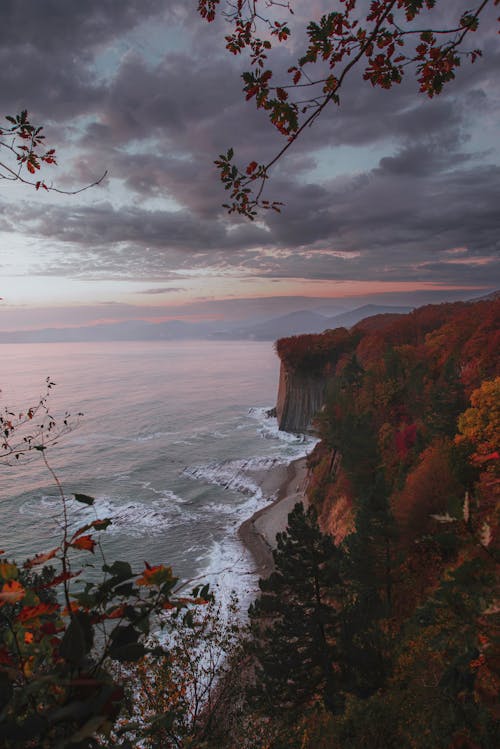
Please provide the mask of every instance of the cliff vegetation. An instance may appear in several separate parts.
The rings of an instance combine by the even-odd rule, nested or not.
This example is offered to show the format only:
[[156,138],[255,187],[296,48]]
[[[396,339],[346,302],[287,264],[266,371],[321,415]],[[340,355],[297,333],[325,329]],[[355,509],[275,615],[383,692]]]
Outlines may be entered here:
[[[347,331],[329,331],[322,336],[300,336],[279,341],[276,348],[287,370],[325,379],[324,405],[315,422],[321,440],[309,460],[310,471],[308,524],[335,541],[314,574],[306,562],[309,534],[291,515],[288,534],[276,553],[277,577],[264,583],[261,602],[257,604],[258,660],[264,692],[272,683],[275,704],[266,708],[280,727],[269,745],[273,747],[402,747],[428,749],[493,747],[498,726],[499,651],[498,563],[500,410],[499,301],[494,299],[477,302],[428,306],[403,316],[372,318]],[[301,595],[301,623],[307,620],[322,648],[310,662],[308,677],[300,673],[295,694],[301,705],[282,699],[310,642],[297,631],[294,596]],[[306,584],[292,561],[300,552],[307,579],[316,580],[317,606],[314,616],[306,594],[297,592]],[[293,664],[281,675],[271,653],[286,651]],[[286,575],[295,578],[286,595],[291,604],[276,601]]]

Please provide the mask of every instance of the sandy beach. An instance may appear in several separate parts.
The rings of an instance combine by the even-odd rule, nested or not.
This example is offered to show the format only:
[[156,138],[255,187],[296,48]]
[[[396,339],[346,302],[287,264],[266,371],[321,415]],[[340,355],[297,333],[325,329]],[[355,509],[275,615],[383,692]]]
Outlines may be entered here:
[[307,474],[306,457],[297,460],[288,465],[279,465],[259,476],[255,476],[264,494],[270,496],[277,495],[276,500],[257,512],[240,526],[239,535],[242,542],[252,554],[256,563],[256,570],[260,577],[267,577],[273,570],[272,550],[276,544],[276,534],[285,530],[287,526],[287,518],[296,503],[301,501],[306,503],[305,492],[307,481]]

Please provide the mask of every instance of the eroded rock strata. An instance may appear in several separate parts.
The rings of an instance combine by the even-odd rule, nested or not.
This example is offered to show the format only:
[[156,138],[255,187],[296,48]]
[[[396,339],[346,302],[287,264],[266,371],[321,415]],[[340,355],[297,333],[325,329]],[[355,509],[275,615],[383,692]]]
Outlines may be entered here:
[[311,430],[313,417],[320,411],[324,403],[326,384],[326,378],[321,375],[308,374],[291,370],[282,361],[281,366],[276,413],[280,430],[292,432],[305,432]]

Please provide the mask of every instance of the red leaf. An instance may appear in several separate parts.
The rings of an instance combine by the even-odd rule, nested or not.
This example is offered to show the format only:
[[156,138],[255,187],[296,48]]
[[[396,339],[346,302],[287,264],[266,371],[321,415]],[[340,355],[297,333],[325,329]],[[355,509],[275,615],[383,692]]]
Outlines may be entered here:
[[60,546],[48,552],[39,554],[32,558],[27,560],[24,564],[24,568],[29,569],[34,566],[45,563],[47,561],[53,558],[60,549]]
[[163,564],[151,566],[146,562],[146,566],[141,576],[136,581],[138,585],[148,586],[155,585],[160,585],[166,582],[173,581],[172,571],[170,567],[165,567]]
[[125,605],[120,605],[107,614],[106,612],[106,618],[109,619],[114,619],[121,618],[124,614],[126,609]]
[[62,573],[54,578],[43,586],[45,588],[54,587],[58,585],[66,580],[76,577],[80,574],[81,570],[77,572],[73,573],[68,572]]
[[70,543],[69,546],[79,549],[92,551],[93,553],[96,543],[89,534],[84,536],[81,536]]
[[21,600],[25,595],[25,589],[20,583],[15,580],[10,580],[4,584],[0,593],[0,607],[7,603],[9,604],[13,604]]
[[259,164],[255,161],[253,161],[247,166],[246,173],[249,175],[253,173],[256,169],[258,165]]
[[41,603],[36,606],[28,607],[24,607],[17,618],[19,622],[23,622],[42,616],[51,614],[60,609],[58,604]]
[[101,518],[103,519],[98,519],[90,523],[86,524],[75,531],[71,538],[71,543],[73,546],[73,541],[76,539],[88,530],[92,528],[96,530],[105,530],[112,522],[110,518]]

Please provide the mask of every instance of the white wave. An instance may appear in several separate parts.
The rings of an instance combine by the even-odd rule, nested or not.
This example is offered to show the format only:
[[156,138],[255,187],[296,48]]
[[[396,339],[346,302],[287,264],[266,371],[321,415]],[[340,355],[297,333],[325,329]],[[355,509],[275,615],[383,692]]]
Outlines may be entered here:
[[253,560],[249,552],[242,546],[235,530],[221,542],[214,543],[208,557],[205,569],[200,577],[209,584],[216,596],[216,600],[222,603],[224,611],[229,608],[232,592],[236,593],[238,599],[240,616],[244,621],[250,603],[254,600],[258,592],[258,581]]
[[[67,505],[70,529],[74,529],[79,526],[97,519],[110,518],[112,523],[107,530],[107,534],[117,534],[126,535],[138,538],[147,535],[158,535],[174,523],[178,523],[184,511],[178,506],[184,501],[171,491],[167,490],[161,493],[162,498],[153,500],[150,504],[136,501],[122,501],[109,497],[99,497],[92,506],[83,505],[71,498],[67,498]],[[39,498],[26,501],[20,508],[20,513],[34,517],[41,517],[60,522],[61,514],[61,500],[58,496],[44,495]]]
[[278,440],[290,446],[295,446],[300,447],[295,457],[302,457],[312,450],[319,440],[319,439],[310,435],[302,433],[293,433],[279,430],[277,418],[267,415],[271,407],[251,407],[248,412],[249,417],[256,420],[259,424],[258,431],[261,436],[266,439]]
[[136,436],[131,439],[131,441],[136,442],[145,442],[161,438],[167,436],[172,436],[178,432],[172,431],[158,431],[156,432],[150,433]]
[[221,462],[216,462],[188,467],[184,470],[183,474],[193,479],[213,484],[248,495],[261,495],[261,490],[252,473],[258,471],[265,471],[277,465],[289,462],[285,457],[268,457],[264,456]]

